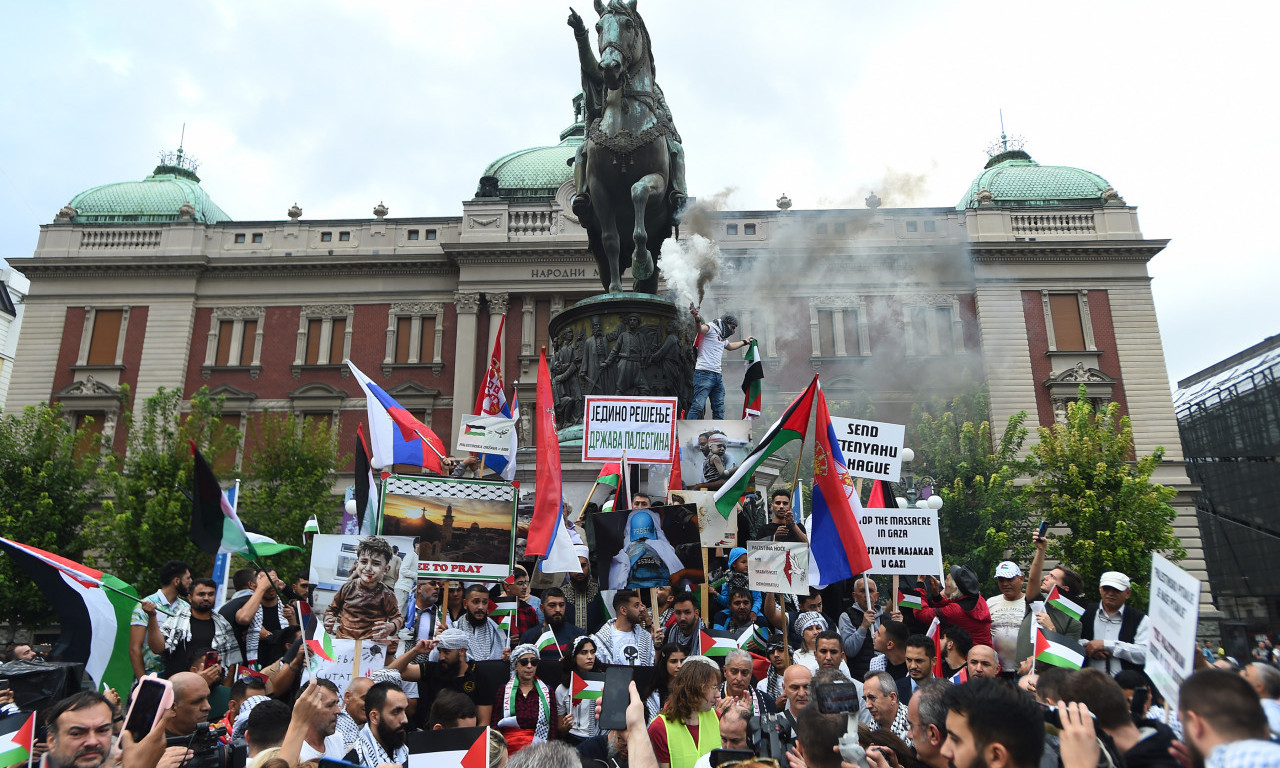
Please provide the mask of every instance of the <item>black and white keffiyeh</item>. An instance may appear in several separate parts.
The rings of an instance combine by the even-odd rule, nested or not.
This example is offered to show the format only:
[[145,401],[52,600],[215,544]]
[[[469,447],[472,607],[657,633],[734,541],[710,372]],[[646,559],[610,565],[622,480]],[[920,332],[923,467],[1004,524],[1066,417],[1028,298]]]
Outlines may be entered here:
[[[263,627],[263,617],[266,607],[260,604],[257,609],[247,631],[245,645],[246,662],[250,664],[257,663],[258,657],[261,631]],[[278,618],[278,627],[283,628],[288,626],[283,610],[283,602],[278,600],[275,608]]]
[[409,755],[406,745],[401,745],[392,756],[388,756],[384,749],[373,736],[369,724],[366,724],[359,733],[354,747],[361,765],[373,768],[383,764],[393,763],[401,765],[407,764]]
[[469,617],[464,617],[453,625],[454,629],[460,630],[467,635],[468,651],[471,659],[475,661],[495,660],[500,658],[507,643],[507,637],[493,620],[488,618],[478,627],[472,624]]

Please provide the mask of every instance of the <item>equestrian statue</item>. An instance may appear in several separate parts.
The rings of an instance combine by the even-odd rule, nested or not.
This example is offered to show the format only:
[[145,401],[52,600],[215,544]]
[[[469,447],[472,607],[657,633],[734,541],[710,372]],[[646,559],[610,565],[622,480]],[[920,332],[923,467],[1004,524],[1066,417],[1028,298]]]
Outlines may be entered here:
[[[571,201],[572,211],[587,230],[590,247],[598,263],[602,284],[607,293],[622,293],[621,274],[630,267],[636,293],[656,293],[658,281],[657,261],[663,241],[671,235],[675,215],[686,196],[683,150],[668,107],[656,79],[650,36],[633,0],[593,0],[600,19],[596,24],[599,57],[592,51],[585,23],[572,8],[568,21],[577,40],[585,105],[586,138],[574,157],[575,194]],[[631,235],[624,246],[623,233]]]

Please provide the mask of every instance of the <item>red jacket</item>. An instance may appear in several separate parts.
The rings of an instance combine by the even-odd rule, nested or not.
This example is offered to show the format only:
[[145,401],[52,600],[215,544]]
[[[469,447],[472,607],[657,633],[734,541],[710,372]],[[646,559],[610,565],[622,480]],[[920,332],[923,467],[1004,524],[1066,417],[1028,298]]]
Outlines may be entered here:
[[929,606],[915,611],[915,617],[926,625],[930,624],[935,616],[939,618],[943,627],[954,625],[963,628],[971,635],[975,645],[993,646],[991,631],[991,617],[986,601],[979,596],[971,599],[976,599],[976,603],[972,609],[966,610],[961,606],[959,601],[954,601],[941,597],[929,601]]

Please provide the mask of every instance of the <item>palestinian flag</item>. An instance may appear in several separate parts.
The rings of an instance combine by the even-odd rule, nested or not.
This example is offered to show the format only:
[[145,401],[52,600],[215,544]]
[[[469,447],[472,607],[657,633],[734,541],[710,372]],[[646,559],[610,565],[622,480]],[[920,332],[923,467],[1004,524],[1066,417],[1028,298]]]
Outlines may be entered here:
[[1061,594],[1056,583],[1052,588],[1047,599],[1047,604],[1076,620],[1081,620],[1085,610],[1079,605]]
[[727,655],[730,651],[739,649],[738,636],[732,633],[719,630],[708,630],[704,629],[700,631],[699,646],[699,654],[711,657],[718,657]]
[[742,632],[737,639],[737,644],[739,648],[751,651],[763,651],[767,650],[768,644],[768,639],[767,634],[763,627],[757,624],[753,624]]
[[512,630],[514,619],[517,609],[517,601],[495,601],[495,606],[490,615],[506,633],[510,634]]
[[616,488],[619,486],[619,480],[622,472],[620,463],[615,462],[604,464],[595,482],[598,484],[605,485]]
[[733,474],[715,494],[714,499],[717,510],[727,520],[749,484],[755,471],[782,446],[794,440],[804,440],[812,413],[816,386],[818,379],[816,374],[807,389],[789,405],[777,422],[772,425],[757,443],[755,449],[743,459]]
[[1052,665],[1069,669],[1081,669],[1085,661],[1085,656],[1080,646],[1069,638],[1059,634],[1045,630],[1036,623],[1035,628],[1035,660]]
[[407,764],[408,768],[487,768],[489,764],[489,727],[471,727],[416,731],[408,734],[405,741],[409,754]]
[[328,634],[322,621],[317,621],[315,631],[311,639],[306,640],[308,648],[315,659],[332,662],[334,650],[332,636]]
[[312,537],[319,533],[318,521],[315,515],[311,514],[304,525],[303,536],[304,545],[309,544]]
[[30,577],[59,615],[61,634],[52,652],[59,660],[84,664],[84,670],[94,681],[98,690],[104,684],[118,691],[130,691],[133,680],[133,672],[129,657],[130,619],[140,600],[134,587],[113,576],[40,549],[0,537],[0,544],[18,567]]
[[584,676],[574,671],[571,675],[571,699],[576,700],[592,700],[602,698],[604,690],[604,679],[603,675],[588,673]]
[[890,489],[887,488],[887,484],[878,479],[873,480],[866,509],[884,509],[897,507],[896,500]]
[[259,534],[247,532],[236,511],[228,500],[211,468],[192,440],[190,445],[194,460],[194,483],[193,508],[189,537],[201,551],[212,554],[222,551],[239,554],[253,561],[262,556],[268,556],[287,551],[302,552],[300,547],[280,544],[269,538]]
[[742,389],[744,396],[744,405],[742,419],[747,420],[753,420],[761,415],[761,392],[763,376],[763,367],[757,341],[751,340],[745,354],[745,368]]
[[35,714],[16,713],[0,720],[0,765],[9,766],[28,763],[35,740]]
[[924,608],[924,603],[923,598],[916,594],[904,592],[899,590],[897,598],[897,607],[915,610],[919,610]]
[[553,632],[549,628],[539,637],[536,643],[536,647],[540,653],[549,648],[556,648],[563,659],[563,652]]

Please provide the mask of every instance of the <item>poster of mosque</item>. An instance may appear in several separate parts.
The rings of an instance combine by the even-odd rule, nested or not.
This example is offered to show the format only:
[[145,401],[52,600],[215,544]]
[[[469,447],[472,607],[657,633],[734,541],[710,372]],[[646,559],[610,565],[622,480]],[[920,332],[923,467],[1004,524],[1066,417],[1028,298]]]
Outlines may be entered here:
[[386,535],[412,537],[417,541],[420,576],[471,581],[504,580],[510,573],[514,555],[517,490],[506,483],[434,477],[390,475],[383,486],[381,521],[381,532]]
[[688,586],[705,581],[696,504],[664,506],[593,515],[601,587],[605,589],[646,588],[671,585]]

